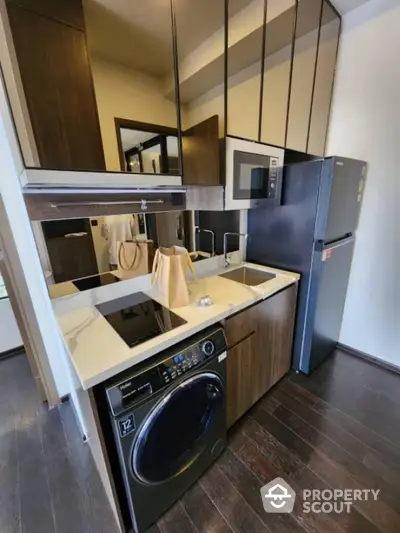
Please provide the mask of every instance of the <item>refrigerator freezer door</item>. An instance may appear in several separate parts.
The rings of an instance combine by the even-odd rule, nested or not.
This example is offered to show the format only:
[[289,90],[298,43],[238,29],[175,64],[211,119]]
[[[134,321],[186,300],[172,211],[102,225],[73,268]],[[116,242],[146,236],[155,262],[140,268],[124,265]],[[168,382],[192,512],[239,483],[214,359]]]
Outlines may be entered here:
[[313,250],[315,226],[315,221],[317,210],[322,161],[313,161],[315,162],[291,165],[284,168],[282,195],[282,206],[265,209],[254,209],[248,211],[248,227],[247,260],[257,263],[293,271],[306,275],[309,271]]
[[352,237],[338,242],[333,245],[324,247],[323,251],[317,253],[321,263],[317,266],[314,294],[310,295],[310,320],[307,327],[313,329],[306,332],[306,341],[303,347],[303,356],[301,362],[300,370],[308,374],[332,353],[338,341],[340,332],[350,270],[354,247],[354,238]]
[[329,243],[355,232],[357,227],[359,214],[364,188],[364,183],[366,171],[366,163],[362,161],[336,157],[326,158],[323,164],[316,230],[316,239]]

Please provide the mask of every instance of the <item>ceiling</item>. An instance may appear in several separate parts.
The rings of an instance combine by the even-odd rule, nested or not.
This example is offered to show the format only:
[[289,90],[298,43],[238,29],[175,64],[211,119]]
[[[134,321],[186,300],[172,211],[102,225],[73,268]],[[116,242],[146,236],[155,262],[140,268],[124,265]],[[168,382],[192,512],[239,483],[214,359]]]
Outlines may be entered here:
[[340,14],[344,14],[368,2],[370,0],[333,0],[332,2]]

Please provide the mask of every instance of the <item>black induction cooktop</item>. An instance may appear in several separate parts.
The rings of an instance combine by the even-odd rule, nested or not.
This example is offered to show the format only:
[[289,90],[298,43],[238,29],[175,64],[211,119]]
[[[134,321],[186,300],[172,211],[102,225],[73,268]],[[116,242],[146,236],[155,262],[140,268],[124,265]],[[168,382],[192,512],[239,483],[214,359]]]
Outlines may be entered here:
[[110,273],[106,273],[104,274],[96,275],[80,279],[73,281],[73,284],[81,291],[97,288],[106,285],[121,281],[119,278]]
[[186,321],[171,311],[150,298],[142,292],[138,292],[112,301],[103,303],[96,306],[99,311],[106,319],[128,345],[132,347],[172,330],[186,323]]

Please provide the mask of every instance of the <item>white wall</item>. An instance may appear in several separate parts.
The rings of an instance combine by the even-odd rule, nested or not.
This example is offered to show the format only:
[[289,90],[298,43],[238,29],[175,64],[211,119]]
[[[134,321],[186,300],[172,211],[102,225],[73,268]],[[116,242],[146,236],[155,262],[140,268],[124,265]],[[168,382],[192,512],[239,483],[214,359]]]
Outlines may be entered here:
[[2,170],[0,173],[1,237],[4,247],[4,252],[12,262],[15,276],[18,276],[19,292],[23,295],[26,306],[24,310],[27,320],[31,339],[34,339],[38,352],[38,362],[44,373],[53,376],[58,393],[61,397],[71,391],[71,378],[66,365],[65,347],[53,311],[41,265],[33,233],[22,192],[19,179],[24,169],[18,143],[16,137],[3,82],[0,79],[0,166]]
[[328,153],[362,159],[368,161],[368,173],[350,278],[340,338],[340,342],[400,367],[400,284],[398,278],[400,270],[400,76],[399,52],[400,48],[400,6],[398,0],[373,0],[356,10],[351,12],[344,18],[328,143]]

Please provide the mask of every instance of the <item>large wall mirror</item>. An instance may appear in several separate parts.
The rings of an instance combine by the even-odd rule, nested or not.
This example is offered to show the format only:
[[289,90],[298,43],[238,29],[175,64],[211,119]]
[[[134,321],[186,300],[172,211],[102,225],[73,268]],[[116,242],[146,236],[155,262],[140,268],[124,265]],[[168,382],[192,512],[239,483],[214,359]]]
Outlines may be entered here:
[[[171,211],[150,214],[139,213],[107,216],[44,221],[40,223],[44,238],[37,242],[51,298],[56,298],[123,279],[142,276],[151,273],[155,251],[159,247],[181,246],[192,252],[192,261],[197,262],[223,253],[223,233],[228,232],[239,232],[240,222],[240,211],[217,212],[197,211]],[[228,240],[228,252],[239,250],[239,238],[233,237]],[[136,242],[134,256],[126,246],[121,248],[120,242],[125,243]]]
[[142,2],[127,0],[84,0],[84,12],[89,56],[92,72],[106,166],[107,170],[120,170],[148,174],[181,174],[178,131],[179,123],[174,63],[171,3],[167,1],[149,0]]

